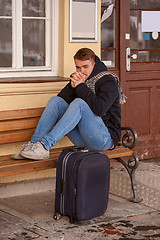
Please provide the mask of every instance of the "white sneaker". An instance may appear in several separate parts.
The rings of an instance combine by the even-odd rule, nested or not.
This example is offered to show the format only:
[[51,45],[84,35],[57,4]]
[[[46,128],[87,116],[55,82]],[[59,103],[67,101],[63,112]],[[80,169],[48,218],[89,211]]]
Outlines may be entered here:
[[25,150],[27,149],[22,150],[20,154],[24,157],[27,158],[31,159],[36,160],[48,159],[49,157],[49,151],[45,149],[41,143],[39,142],[35,143],[34,143],[31,148],[32,149]]
[[18,153],[12,155],[11,158],[13,159],[20,160],[27,159],[21,155],[22,150],[23,151],[27,151],[32,148],[33,145],[34,144],[29,141],[27,144],[23,144],[22,147],[23,147],[21,151]]
[[20,152],[19,153],[13,154],[11,157],[12,159],[17,160],[22,160],[27,159],[21,155]]

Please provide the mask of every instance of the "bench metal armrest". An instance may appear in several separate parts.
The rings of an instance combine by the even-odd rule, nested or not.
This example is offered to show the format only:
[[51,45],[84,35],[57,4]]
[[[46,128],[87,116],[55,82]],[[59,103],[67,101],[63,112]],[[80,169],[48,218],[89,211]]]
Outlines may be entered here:
[[123,146],[127,148],[132,149],[136,146],[138,138],[137,131],[136,133],[135,129],[129,126],[125,127],[121,127],[123,128],[121,129],[126,131],[125,134],[122,134],[122,142]]

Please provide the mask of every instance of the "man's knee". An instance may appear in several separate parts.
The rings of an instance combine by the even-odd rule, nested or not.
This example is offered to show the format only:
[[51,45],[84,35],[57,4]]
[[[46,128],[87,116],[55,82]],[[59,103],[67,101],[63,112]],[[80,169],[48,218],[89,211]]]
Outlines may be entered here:
[[78,110],[79,108],[82,113],[83,113],[87,111],[90,111],[91,110],[89,106],[84,100],[80,98],[76,98],[76,99],[72,101],[71,106]]
[[48,105],[53,106],[51,105],[57,104],[61,104],[65,103],[66,105],[65,99],[64,101],[61,97],[57,96],[52,96],[48,102]]
[[72,104],[79,105],[79,106],[82,105],[88,105],[84,100],[80,98],[77,98],[73,100],[72,103]]
[[53,96],[49,99],[48,104],[48,105],[52,105],[56,100],[57,96]]

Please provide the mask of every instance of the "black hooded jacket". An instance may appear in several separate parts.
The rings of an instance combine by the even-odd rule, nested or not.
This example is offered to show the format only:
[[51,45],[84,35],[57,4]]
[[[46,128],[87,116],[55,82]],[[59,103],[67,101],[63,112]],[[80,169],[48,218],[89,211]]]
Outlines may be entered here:
[[[72,88],[71,83],[70,81],[61,91],[58,95],[58,96],[62,98],[69,104],[76,98],[80,98],[84,100],[89,106],[92,111],[98,116],[100,116],[107,127],[110,133],[113,140],[115,146],[117,145],[120,139],[121,131],[121,110],[119,100],[119,95],[117,82],[115,78],[111,75],[105,75],[95,83],[95,93],[84,83],[79,84],[76,88]],[[107,67],[100,60],[96,55],[96,63],[92,72],[88,78],[89,79],[94,76],[101,72],[106,71],[107,71]]]

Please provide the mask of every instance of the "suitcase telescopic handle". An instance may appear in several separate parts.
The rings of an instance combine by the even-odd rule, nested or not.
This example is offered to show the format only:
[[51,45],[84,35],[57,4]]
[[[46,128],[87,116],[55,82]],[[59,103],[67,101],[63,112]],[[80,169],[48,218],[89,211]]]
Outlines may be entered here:
[[71,148],[71,151],[76,152],[89,152],[90,151],[88,147],[79,147],[75,146]]

